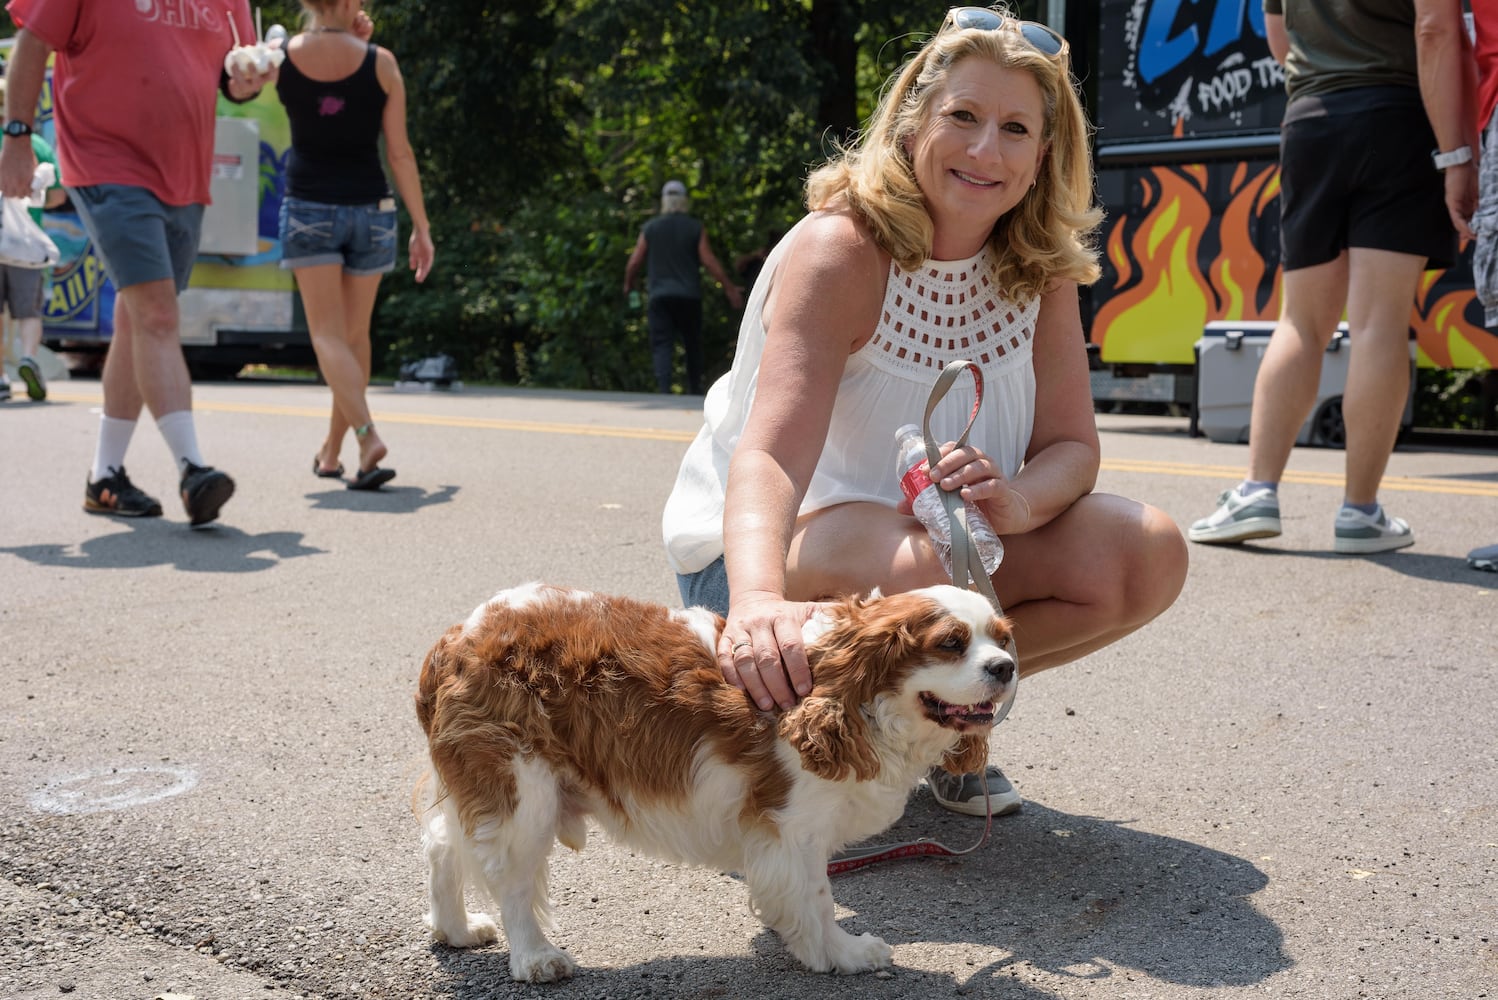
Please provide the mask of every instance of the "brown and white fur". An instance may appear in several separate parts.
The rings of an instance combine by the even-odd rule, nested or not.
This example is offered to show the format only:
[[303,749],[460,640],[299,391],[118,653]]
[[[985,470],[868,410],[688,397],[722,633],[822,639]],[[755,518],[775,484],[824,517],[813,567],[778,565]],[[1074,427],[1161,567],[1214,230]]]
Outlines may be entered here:
[[658,857],[742,874],[755,911],[808,969],[852,973],[887,967],[893,958],[888,944],[869,933],[854,937],[837,926],[826,865],[836,850],[882,832],[900,816],[912,788],[938,762],[955,774],[982,770],[995,711],[1017,682],[1008,624],[977,594],[949,586],[833,603],[804,629],[815,689],[788,712],[766,712],[724,681],[714,653],[723,619],[703,609],[674,610],[621,597],[530,584],[498,593],[436,642],[423,663],[416,702],[435,774],[426,776],[421,806],[434,938],[460,948],[497,940],[495,921],[465,908],[464,884],[473,884],[497,903],[510,950],[510,973],[518,981],[553,981],[573,975],[574,959],[550,942],[547,861],[554,840],[580,851],[590,816],[617,842]]

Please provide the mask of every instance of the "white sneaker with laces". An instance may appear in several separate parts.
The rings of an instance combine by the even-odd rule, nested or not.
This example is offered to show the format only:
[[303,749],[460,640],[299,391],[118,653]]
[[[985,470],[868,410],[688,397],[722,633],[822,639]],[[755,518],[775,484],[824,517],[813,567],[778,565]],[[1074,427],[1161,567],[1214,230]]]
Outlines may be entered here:
[[1226,544],[1237,543],[1252,539],[1273,537],[1281,534],[1280,510],[1277,494],[1274,490],[1260,489],[1246,495],[1239,493],[1240,486],[1222,492],[1218,499],[1219,506],[1212,514],[1193,523],[1186,534],[1192,542],[1207,544]]
[[1400,549],[1414,544],[1414,538],[1408,523],[1397,517],[1389,517],[1381,505],[1376,513],[1371,516],[1353,507],[1343,506],[1337,514],[1334,532],[1334,551],[1341,554],[1368,554]]

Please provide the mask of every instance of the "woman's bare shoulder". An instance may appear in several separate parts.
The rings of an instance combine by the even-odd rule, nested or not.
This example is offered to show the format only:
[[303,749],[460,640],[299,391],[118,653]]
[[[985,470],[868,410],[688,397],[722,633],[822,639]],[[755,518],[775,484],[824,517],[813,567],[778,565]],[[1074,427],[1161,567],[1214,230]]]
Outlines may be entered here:
[[802,265],[823,273],[829,270],[868,269],[881,273],[887,266],[889,257],[878,245],[865,223],[854,213],[845,209],[831,209],[812,212],[801,226],[790,254]]
[[395,55],[388,49],[375,44],[377,77],[382,87],[388,92],[391,86],[400,80],[400,72]]

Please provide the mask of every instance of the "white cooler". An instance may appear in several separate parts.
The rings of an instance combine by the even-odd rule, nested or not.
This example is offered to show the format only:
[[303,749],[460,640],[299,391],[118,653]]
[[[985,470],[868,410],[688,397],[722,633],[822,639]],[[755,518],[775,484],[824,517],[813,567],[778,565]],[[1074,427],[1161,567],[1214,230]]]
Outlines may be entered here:
[[[1195,405],[1193,409],[1191,436],[1205,435],[1215,442],[1242,443],[1248,442],[1254,382],[1275,323],[1271,321],[1232,322],[1216,321],[1207,323],[1202,338],[1195,343]],[[1325,351],[1315,405],[1297,437],[1296,444],[1341,447],[1345,444],[1342,403],[1351,344],[1345,323],[1341,324]],[[1401,425],[1405,431],[1412,425],[1415,378],[1415,342],[1410,340],[1410,391]]]

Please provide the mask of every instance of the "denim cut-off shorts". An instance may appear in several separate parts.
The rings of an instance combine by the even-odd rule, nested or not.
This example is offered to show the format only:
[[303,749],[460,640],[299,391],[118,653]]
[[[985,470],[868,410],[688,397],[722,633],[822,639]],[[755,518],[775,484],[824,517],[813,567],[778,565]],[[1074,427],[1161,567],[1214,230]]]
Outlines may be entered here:
[[724,617],[728,614],[730,596],[724,558],[720,557],[702,570],[691,574],[677,574],[678,587],[684,607],[702,606]]
[[348,205],[322,203],[287,197],[282,200],[279,216],[279,232],[282,253],[281,268],[288,269],[341,263],[345,273],[353,275],[374,275],[389,272],[395,267],[398,230],[396,211],[379,203]]
[[110,280],[118,290],[156,280],[171,279],[179,293],[186,290],[198,249],[205,206],[198,204],[182,206],[167,205],[146,188],[117,184],[68,187],[69,194]]

